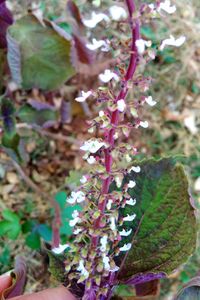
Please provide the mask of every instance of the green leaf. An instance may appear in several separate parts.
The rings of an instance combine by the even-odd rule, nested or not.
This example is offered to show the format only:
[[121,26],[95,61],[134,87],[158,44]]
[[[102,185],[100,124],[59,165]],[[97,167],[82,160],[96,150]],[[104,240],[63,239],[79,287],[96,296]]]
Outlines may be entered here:
[[44,126],[49,122],[55,122],[57,119],[57,112],[53,110],[49,109],[42,109],[40,110],[35,108],[28,104],[26,104],[20,108],[17,115],[21,120],[21,121],[25,122],[29,124],[35,124],[40,126]]
[[40,238],[39,234],[36,231],[31,233],[26,237],[26,245],[30,247],[32,249],[36,250],[40,249],[41,245]]
[[4,236],[5,235],[9,238],[13,240],[14,240],[17,238],[21,231],[21,228],[20,219],[17,214],[16,214],[9,210],[4,210],[3,212],[2,210],[2,215],[4,219],[4,220],[0,222],[0,236]]
[[46,90],[53,90],[58,88],[75,74],[75,70],[71,63],[71,39],[67,33],[52,22],[46,20],[40,21],[33,15],[30,14],[16,21],[13,25],[9,27],[8,34],[8,60],[12,75],[15,80],[17,80],[18,84],[22,83],[23,88],[30,89],[34,87]]
[[[165,158],[157,161],[153,159],[149,160],[145,160],[140,163],[141,171],[140,173],[131,172],[125,179],[125,184],[132,180],[136,181],[136,187],[128,190],[131,197],[137,199],[136,206],[126,205],[120,212],[120,217],[136,214],[136,218],[131,222],[124,222],[124,225],[120,229],[132,230],[131,235],[122,239],[121,246],[128,243],[132,243],[132,247],[121,267],[119,275],[119,279],[126,280],[137,274],[142,273],[154,272],[156,273],[163,272],[169,274],[186,261],[189,256],[193,253],[196,245],[196,222],[193,209],[190,203],[190,197],[188,191],[188,182],[182,166],[176,163],[174,158]],[[125,251],[115,258],[118,266],[122,263]]]
[[65,269],[64,260],[65,259],[63,255],[57,255],[51,252],[52,251],[47,251],[47,253],[49,257],[49,270],[53,277],[60,283],[66,283]]
[[45,224],[41,224],[37,226],[37,231],[42,238],[47,242],[51,241],[52,239],[52,231],[50,227]]
[[174,300],[199,300],[200,298],[200,277],[195,277],[182,289]]
[[21,162],[22,160],[22,151],[20,141],[20,137],[17,133],[13,136],[7,135],[5,132],[2,138],[2,146],[6,148],[5,149],[9,156],[10,156],[14,159]]

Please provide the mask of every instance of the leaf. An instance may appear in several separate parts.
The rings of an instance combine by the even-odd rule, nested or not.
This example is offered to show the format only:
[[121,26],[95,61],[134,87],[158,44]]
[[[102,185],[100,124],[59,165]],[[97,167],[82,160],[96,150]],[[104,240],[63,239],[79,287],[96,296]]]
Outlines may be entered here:
[[49,259],[49,270],[53,277],[60,283],[66,283],[65,268],[64,260],[64,256],[62,255],[57,255],[48,250],[47,252]]
[[200,276],[193,278],[178,294],[174,300],[199,300],[200,298]]
[[50,227],[45,224],[41,224],[37,226],[37,231],[42,238],[47,242],[50,242],[52,239],[52,231]]
[[3,119],[4,131],[4,133],[7,137],[8,138],[12,139],[15,135],[16,134],[15,123],[15,118],[14,114],[15,112],[15,108],[11,100],[6,98],[3,98],[1,102],[1,115]]
[[75,3],[74,1],[70,0],[68,0],[67,5],[67,9],[70,13],[71,15],[76,21],[80,28],[84,27],[81,15],[78,7]]
[[0,34],[0,48],[2,48],[2,49],[7,47],[6,34],[8,28],[13,22],[13,18],[11,12],[9,10],[6,6],[6,2],[5,0],[1,0],[0,3],[0,29],[1,27]]
[[[58,88],[75,74],[75,70],[71,63],[71,40],[64,30],[60,28],[52,22],[44,20],[39,20],[33,15],[30,14],[16,21],[15,24],[10,27],[8,31],[8,60],[12,75],[14,79],[21,77],[15,74],[21,74],[22,82],[23,89],[30,89],[34,87],[44,90],[53,90]],[[15,48],[13,41],[13,39],[18,46],[18,54],[14,56]]]
[[23,159],[22,160],[23,155],[22,152],[23,152],[21,143],[20,142],[20,137],[16,132],[16,134],[10,137],[9,135],[5,134],[3,135],[2,140],[2,145],[7,153],[9,153],[7,154],[13,158],[13,159],[21,162]]
[[1,300],[9,299],[15,297],[22,295],[23,293],[24,288],[26,279],[26,272],[27,270],[25,262],[23,258],[17,255],[15,263],[15,267],[14,271],[11,272],[12,281],[12,285],[3,292]]
[[20,120],[29,124],[37,125],[43,127],[48,127],[53,125],[57,120],[57,113],[55,110],[47,108],[43,108],[39,109],[38,107],[28,104],[24,104],[19,110],[17,114],[17,115],[20,119]]
[[15,240],[18,236],[20,234],[21,230],[20,217],[19,219],[18,215],[7,209],[2,211],[2,215],[4,219],[4,220],[0,222],[0,236],[4,236],[5,235],[9,238],[13,240]]
[[31,249],[35,249],[36,250],[40,249],[41,245],[40,238],[39,234],[35,231],[33,231],[33,232],[29,234],[26,238],[26,245],[30,247]]
[[132,248],[124,257],[123,252],[116,258],[116,264],[121,266],[118,276],[119,279],[128,283],[127,279],[134,281],[135,276],[145,275],[148,279],[148,273],[164,273],[169,274],[187,260],[188,256],[192,254],[196,245],[196,223],[194,215],[194,211],[190,203],[190,197],[188,191],[188,182],[182,166],[176,163],[174,158],[164,158],[157,161],[153,159],[149,160],[145,160],[140,163],[141,171],[139,174],[133,172],[125,177],[125,184],[132,180],[136,181],[136,188],[129,189],[129,193],[133,199],[136,198],[137,202],[135,206],[126,205],[125,208],[120,210],[120,217],[136,214],[136,218],[131,222],[124,222],[123,228],[127,230],[132,229],[131,235],[122,239],[121,246],[128,243],[132,243]]

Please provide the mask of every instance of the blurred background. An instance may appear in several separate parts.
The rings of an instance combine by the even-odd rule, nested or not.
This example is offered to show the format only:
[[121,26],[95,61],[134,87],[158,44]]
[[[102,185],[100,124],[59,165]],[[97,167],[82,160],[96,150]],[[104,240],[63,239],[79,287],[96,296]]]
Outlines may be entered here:
[[[1,220],[4,219],[4,211],[8,209],[13,212],[13,224],[19,227],[17,240],[13,240],[12,235],[0,236],[0,273],[5,272],[12,268],[15,255],[23,253],[28,264],[28,282],[26,288],[28,292],[37,291],[55,284],[47,273],[47,263],[42,251],[42,244],[51,240],[51,222],[53,214],[51,206],[48,199],[41,195],[39,189],[51,195],[56,195],[61,204],[65,198],[62,193],[63,189],[69,191],[78,185],[85,166],[79,152],[79,145],[89,136],[85,124],[86,120],[97,114],[97,109],[93,100],[89,101],[85,108],[68,98],[69,92],[76,96],[82,88],[98,87],[98,76],[93,78],[85,80],[78,77],[68,86],[64,86],[54,94],[44,94],[35,89],[28,92],[21,91],[11,81],[9,84],[17,103],[32,98],[45,102],[50,96],[52,104],[59,106],[63,98],[70,103],[70,114],[69,119],[66,123],[48,130],[32,131],[28,128],[19,127],[26,141],[25,145],[28,156],[27,163],[22,167],[15,163],[1,150],[0,155],[0,204]],[[156,106],[144,112],[144,119],[149,121],[149,128],[130,137],[140,150],[141,156],[156,157],[176,155],[184,165],[190,181],[190,191],[198,210],[200,205],[200,2],[195,0],[176,0],[172,2],[177,6],[177,12],[163,21],[159,19],[153,26],[143,25],[142,30],[142,37],[156,44],[171,34],[178,36],[182,35],[186,36],[186,42],[181,48],[166,48],[163,52],[159,52],[154,61],[141,68],[145,75],[153,77],[151,92],[154,99],[158,102]],[[64,30],[70,33],[70,26],[67,21],[68,12],[66,6],[66,1],[47,0],[43,1],[29,1],[15,0],[6,2],[16,19],[20,18],[30,9],[38,11],[45,17],[51,20],[61,19]],[[188,262],[168,278],[161,282],[161,300],[170,300],[179,288],[200,272],[200,250],[198,242],[196,253],[189,258]],[[114,23],[113,26],[100,26],[94,29],[90,35],[98,40],[106,37],[114,42],[118,39],[126,40],[130,33],[120,32],[118,23]],[[77,0],[76,2],[82,14],[86,19],[90,17],[92,9],[106,13],[110,5],[123,2],[106,0],[91,1]],[[64,223],[62,232],[63,238],[69,233]],[[127,297],[131,292],[127,290]],[[142,2],[138,0],[138,5]]]

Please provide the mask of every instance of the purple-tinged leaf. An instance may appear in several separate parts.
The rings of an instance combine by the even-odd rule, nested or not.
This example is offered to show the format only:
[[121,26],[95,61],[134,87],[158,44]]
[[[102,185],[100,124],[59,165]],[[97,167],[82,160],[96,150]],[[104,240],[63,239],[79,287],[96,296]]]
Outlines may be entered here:
[[70,122],[72,117],[71,104],[69,101],[65,101],[63,98],[60,109],[61,121],[62,124],[68,123]]
[[39,111],[48,109],[49,110],[55,111],[56,109],[55,107],[47,103],[41,102],[33,99],[29,99],[28,102],[32,107]]
[[13,272],[11,273],[12,281],[12,285],[7,289],[3,292],[2,298],[1,300],[9,299],[15,297],[22,295],[23,293],[24,288],[26,280],[26,265],[24,259],[21,257],[17,257],[16,260],[15,264],[15,268]]
[[18,86],[20,86],[22,82],[21,71],[21,57],[20,48],[18,43],[15,39],[14,40],[8,32],[7,34],[8,52],[7,57],[9,66],[12,76],[12,78]]
[[139,284],[135,286],[136,295],[140,298],[142,299],[140,300],[145,299],[142,297],[155,297],[157,299],[158,295],[159,297],[160,289],[160,283],[158,279],[156,279],[151,281],[150,281]]
[[67,9],[70,13],[71,15],[76,21],[80,28],[84,27],[84,26],[81,16],[78,6],[73,2],[75,1],[69,0],[68,0],[67,5]]
[[13,18],[11,12],[9,10],[6,6],[6,2],[5,0],[1,0],[0,3],[0,48],[5,48],[7,47],[6,34],[8,28],[13,22]]
[[129,285],[135,285],[133,286],[140,284],[151,281],[158,279],[161,279],[166,277],[166,274],[162,272],[158,273],[151,273],[153,272],[150,273],[138,274],[129,279],[122,283]]

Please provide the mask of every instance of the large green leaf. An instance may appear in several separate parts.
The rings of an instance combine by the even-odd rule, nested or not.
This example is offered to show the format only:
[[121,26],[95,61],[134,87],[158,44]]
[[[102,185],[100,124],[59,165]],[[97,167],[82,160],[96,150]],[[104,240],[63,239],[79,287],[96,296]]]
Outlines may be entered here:
[[44,90],[51,90],[56,89],[75,74],[75,70],[71,63],[71,41],[69,36],[64,31],[51,22],[43,20],[44,21],[40,21],[33,15],[29,14],[15,22],[15,24],[10,27],[8,33],[8,59],[13,78],[23,85],[22,86],[26,89],[30,89],[34,87],[43,89]]
[[125,184],[131,180],[136,181],[136,187],[128,190],[131,197],[138,199],[135,206],[126,205],[120,212],[121,217],[124,216],[136,214],[136,218],[131,222],[124,222],[123,227],[127,230],[132,229],[131,235],[122,239],[121,246],[127,243],[132,243],[132,249],[124,256],[123,251],[116,259],[117,265],[121,265],[121,269],[118,275],[119,279],[124,280],[128,279],[137,274],[153,272],[157,273],[162,272],[169,274],[187,260],[188,256],[192,254],[195,248],[196,242],[196,225],[194,211],[190,203],[190,197],[188,191],[188,182],[182,166],[177,164],[172,158],[165,158],[157,161],[153,160],[144,161],[140,163],[141,171],[140,173],[131,172],[125,179]]
[[21,232],[21,228],[20,219],[18,215],[7,209],[2,212],[2,215],[4,219],[4,220],[0,222],[0,236],[4,236],[5,235],[9,238],[13,240],[15,240],[20,233]]

